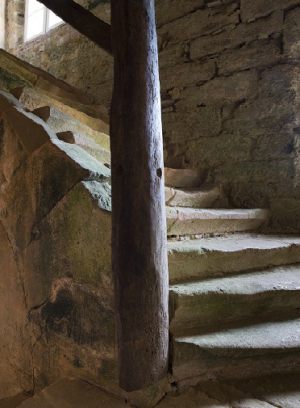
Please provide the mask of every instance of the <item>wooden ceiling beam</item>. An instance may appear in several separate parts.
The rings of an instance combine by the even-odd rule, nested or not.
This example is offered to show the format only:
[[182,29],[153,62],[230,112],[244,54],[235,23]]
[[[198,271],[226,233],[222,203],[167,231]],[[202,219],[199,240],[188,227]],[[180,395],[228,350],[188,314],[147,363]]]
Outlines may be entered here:
[[112,54],[111,33],[111,26],[98,18],[92,13],[72,0],[37,0],[44,5],[72,27],[92,41],[106,51],[107,53]]

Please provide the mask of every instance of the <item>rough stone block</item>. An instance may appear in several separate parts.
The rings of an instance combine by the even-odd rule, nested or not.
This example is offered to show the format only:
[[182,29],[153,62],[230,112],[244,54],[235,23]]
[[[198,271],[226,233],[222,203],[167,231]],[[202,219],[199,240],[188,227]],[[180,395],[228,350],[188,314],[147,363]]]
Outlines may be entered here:
[[185,45],[181,43],[176,43],[178,44],[169,44],[159,52],[159,63],[160,67],[162,70],[166,67],[173,67],[173,65],[181,64],[185,63],[187,59],[185,55],[186,54]]
[[54,279],[66,277],[71,277],[78,282],[92,284],[99,288],[107,296],[112,294],[110,250],[111,218],[111,212],[103,210],[103,200],[110,199],[109,187],[97,182],[84,182],[78,184],[62,198],[43,220],[35,225],[35,238],[26,249],[26,260],[28,299],[32,306],[39,303],[42,298],[46,296]]
[[193,60],[202,58],[202,57],[222,52],[224,50],[234,48],[242,44],[250,42],[257,39],[265,39],[272,34],[281,32],[283,21],[283,15],[282,11],[276,11],[265,19],[260,20],[250,23],[240,24],[236,26],[230,26],[219,34],[211,36],[206,36],[193,40],[190,45],[190,55]]
[[178,109],[198,106],[205,104],[219,106],[227,105],[241,101],[256,95],[258,82],[257,73],[253,71],[244,71],[246,72],[235,73],[234,75],[226,77],[217,77],[197,88],[187,88],[180,94],[181,100],[176,105]]
[[177,19],[198,9],[204,6],[204,0],[158,0],[156,3],[156,16],[158,27],[159,27],[167,23]]
[[300,6],[286,13],[285,18],[283,36],[283,41],[284,51],[288,57],[295,58],[300,58],[300,29],[299,25],[300,17]]
[[162,90],[167,90],[172,88],[177,87],[183,88],[187,86],[196,85],[202,82],[205,82],[213,78],[216,72],[216,65],[214,61],[210,61],[201,64],[197,63],[186,63],[172,66],[161,69],[160,77]]
[[[290,108],[291,102],[288,93],[287,93],[281,97],[267,97],[263,96],[246,102],[234,109],[230,118],[225,121],[223,127],[228,132],[234,131],[239,133],[245,137],[250,137],[253,141],[253,146],[255,146],[255,139],[259,140],[262,135],[270,136],[275,133],[280,134],[282,139],[282,146],[291,142],[290,135],[293,135],[292,127],[296,125],[296,121],[295,112]],[[279,143],[279,138],[277,135],[277,139]]]
[[279,198],[271,201],[272,225],[272,230],[280,232],[284,231],[288,233],[298,233],[300,226],[300,200],[295,198]]
[[238,71],[255,68],[270,66],[280,61],[281,57],[281,51],[279,41],[275,40],[265,40],[261,41],[255,41],[238,49],[223,52],[218,61],[219,75],[226,75]]
[[214,176],[215,182],[221,181],[226,184],[230,184],[229,200],[232,205],[238,208],[247,206],[248,207],[254,206],[259,207],[268,207],[270,199],[283,195],[290,196],[294,194],[294,164],[292,159],[277,159],[266,161],[255,161],[235,162],[233,167],[231,163],[226,163],[214,170]]
[[[215,138],[204,138],[191,141],[186,150],[186,157],[191,166],[196,168],[199,166],[205,166],[207,170],[224,165],[226,163],[230,164],[234,170],[235,166],[232,163],[236,164],[241,161],[251,159],[251,152],[252,142],[251,138],[246,137],[238,132],[231,131],[233,132],[224,132]],[[216,155],[216,147],[218,152]]]
[[[212,137],[217,135],[221,132],[222,122],[221,110],[213,106],[206,106],[204,107],[199,107],[191,109],[183,110],[176,112],[165,114],[163,118],[163,128],[165,132],[165,137],[173,143],[180,141],[189,141],[204,137]],[[197,92],[196,88],[194,92]]]
[[236,5],[230,5],[220,8],[219,13],[216,12],[211,9],[198,10],[193,13],[165,25],[160,29],[160,35],[168,38],[171,43],[181,42],[205,35],[217,32],[227,26],[234,24],[238,24],[239,20],[239,14],[236,10]]
[[283,10],[300,4],[300,0],[250,0],[252,1],[246,0],[241,0],[241,13],[242,21],[251,21],[260,17],[266,16],[272,11],[281,9]]

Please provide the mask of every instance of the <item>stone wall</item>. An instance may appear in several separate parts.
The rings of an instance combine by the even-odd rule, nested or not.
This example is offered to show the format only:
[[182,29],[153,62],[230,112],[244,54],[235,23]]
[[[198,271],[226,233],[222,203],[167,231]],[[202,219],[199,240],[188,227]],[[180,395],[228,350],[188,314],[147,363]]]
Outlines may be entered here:
[[[290,223],[294,226],[300,226],[300,206],[298,202],[300,177],[299,162],[299,83],[300,29],[298,24],[300,13],[300,0],[213,0],[157,0],[164,132],[165,160],[168,166],[181,168],[192,167],[201,169],[208,182],[223,183],[233,206],[272,206],[280,225]],[[19,56],[80,88],[94,94],[99,102],[109,106],[112,92],[112,59],[102,51],[65,24],[39,39],[12,49]],[[99,0],[95,2],[90,1],[85,4],[104,20],[109,21],[109,4]]]

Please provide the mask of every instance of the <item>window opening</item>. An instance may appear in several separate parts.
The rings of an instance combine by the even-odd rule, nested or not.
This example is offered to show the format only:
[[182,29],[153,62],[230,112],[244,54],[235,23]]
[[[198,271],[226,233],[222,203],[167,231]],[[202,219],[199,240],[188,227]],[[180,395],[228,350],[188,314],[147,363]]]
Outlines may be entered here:
[[25,21],[25,41],[29,41],[41,35],[46,33],[53,28],[63,23],[63,20],[56,15],[50,10],[36,0],[26,0]]

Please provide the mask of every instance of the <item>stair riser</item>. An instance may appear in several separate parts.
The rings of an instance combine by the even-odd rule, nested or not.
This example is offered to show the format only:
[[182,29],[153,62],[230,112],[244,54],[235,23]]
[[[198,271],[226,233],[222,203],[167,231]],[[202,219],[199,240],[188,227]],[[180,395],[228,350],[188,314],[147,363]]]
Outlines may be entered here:
[[170,296],[171,323],[170,328],[172,334],[176,336],[184,336],[192,334],[199,333],[204,330],[224,327],[229,324],[243,322],[251,322],[256,319],[267,319],[268,317],[281,316],[286,313],[293,314],[300,312],[300,287],[299,290],[279,290],[251,295],[209,294],[196,296],[179,296],[171,291]]
[[258,249],[252,249],[234,252],[211,251],[187,252],[175,252],[169,251],[169,264],[170,284],[194,280],[212,278],[220,276],[226,276],[246,271],[280,265],[286,265],[300,262],[300,245],[294,245],[289,247],[268,249],[264,250]]
[[258,350],[248,350],[242,351],[233,349],[217,354],[216,350],[204,349],[198,349],[189,345],[179,343],[174,345],[173,356],[174,360],[173,371],[173,377],[180,385],[195,384],[198,382],[214,378],[221,379],[234,379],[249,378],[266,374],[289,372],[300,372],[300,349],[277,350],[279,351],[266,349]]
[[250,231],[257,230],[265,222],[259,219],[190,219],[180,219],[168,218],[167,221],[168,232],[168,236],[183,236],[190,235],[213,234],[218,234]]
[[99,161],[106,164],[110,164],[111,160],[110,152],[104,149],[101,149],[101,147],[97,148],[94,148],[88,145],[83,144],[79,143],[75,143],[89,153],[90,155],[94,157]]
[[220,188],[212,188],[211,190],[195,191],[187,191],[175,189],[169,187],[165,187],[165,192],[166,204],[171,207],[186,207],[199,209],[200,208],[204,209],[207,208],[227,208],[228,204]]

